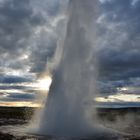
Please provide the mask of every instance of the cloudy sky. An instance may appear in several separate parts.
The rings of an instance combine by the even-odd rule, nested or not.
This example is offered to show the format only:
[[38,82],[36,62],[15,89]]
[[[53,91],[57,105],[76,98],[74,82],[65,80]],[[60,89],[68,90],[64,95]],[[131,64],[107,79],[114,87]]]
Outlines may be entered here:
[[[68,0],[0,0],[0,105],[21,105],[33,106],[37,104],[37,98],[39,93],[39,86],[40,82],[38,78],[40,74],[45,72],[47,68],[47,63],[53,56],[57,46],[57,43],[63,33],[63,29],[65,22],[65,12],[68,4]],[[140,28],[140,0],[99,0],[99,8],[98,16],[96,20],[97,35],[96,47],[99,70],[98,83],[99,90],[102,96],[109,96],[107,99],[111,101],[121,101],[125,98],[130,98],[126,101],[131,102],[140,102]],[[120,98],[120,94],[127,95],[127,97],[121,96]],[[134,100],[129,100],[132,96],[133,96]],[[110,95],[114,93],[114,97]],[[101,98],[98,100],[103,101]]]

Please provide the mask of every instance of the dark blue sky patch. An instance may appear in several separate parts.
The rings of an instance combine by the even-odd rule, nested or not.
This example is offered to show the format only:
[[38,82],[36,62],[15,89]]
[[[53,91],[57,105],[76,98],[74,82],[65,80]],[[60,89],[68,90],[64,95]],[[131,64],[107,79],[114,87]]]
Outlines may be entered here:
[[15,83],[19,83],[30,82],[33,80],[29,79],[30,78],[16,76],[7,75],[5,76],[0,76],[0,83],[6,83],[10,84]]
[[36,95],[35,94],[25,93],[11,93],[6,96],[0,98],[1,101],[6,101],[6,102],[10,101],[14,102],[15,101],[32,101],[36,99]]
[[27,99],[31,100],[35,99],[35,94],[25,93],[26,94],[20,93],[14,93],[12,94],[11,94],[7,97],[9,98],[23,100],[29,100]]

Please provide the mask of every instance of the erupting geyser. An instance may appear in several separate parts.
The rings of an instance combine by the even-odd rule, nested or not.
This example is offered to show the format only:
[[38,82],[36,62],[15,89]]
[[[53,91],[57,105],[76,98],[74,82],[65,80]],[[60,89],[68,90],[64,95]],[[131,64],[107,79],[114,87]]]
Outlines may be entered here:
[[[92,100],[96,93],[96,87],[95,82],[96,78],[95,53],[94,55],[95,41],[95,26],[96,8],[97,4],[96,4],[95,0],[70,0],[69,4],[68,17],[67,27],[64,42],[62,46],[62,52],[61,59],[57,67],[52,71],[53,75],[53,80],[50,89],[42,116],[39,118],[41,119],[39,128],[38,133],[44,135],[67,136],[80,136],[88,134],[93,130],[94,126],[96,126],[95,121],[91,120],[94,118],[91,118],[93,111],[91,112],[90,108],[87,104],[88,101]],[[59,52],[60,51],[56,52],[56,56],[57,56]]]

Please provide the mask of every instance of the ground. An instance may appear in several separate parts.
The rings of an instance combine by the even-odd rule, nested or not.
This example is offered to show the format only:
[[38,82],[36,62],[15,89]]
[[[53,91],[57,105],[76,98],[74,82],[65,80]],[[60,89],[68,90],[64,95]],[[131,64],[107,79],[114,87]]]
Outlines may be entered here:
[[[118,133],[122,133],[123,137],[120,139],[115,136],[116,135],[106,138],[106,136],[103,136],[96,138],[94,136],[89,138],[83,138],[80,140],[101,140],[105,139],[110,140],[140,140],[140,133],[139,135],[140,129],[140,108],[122,108],[118,109],[106,108],[98,108],[97,111],[97,118],[99,118],[98,123]],[[33,115],[36,108],[22,107],[0,107],[0,140],[54,140],[59,138],[49,137],[48,135],[47,137],[31,135],[22,133],[22,132],[16,130],[20,130],[17,128],[22,128],[28,124]],[[77,138],[73,139],[76,140],[77,140]],[[64,137],[63,140],[65,140]]]

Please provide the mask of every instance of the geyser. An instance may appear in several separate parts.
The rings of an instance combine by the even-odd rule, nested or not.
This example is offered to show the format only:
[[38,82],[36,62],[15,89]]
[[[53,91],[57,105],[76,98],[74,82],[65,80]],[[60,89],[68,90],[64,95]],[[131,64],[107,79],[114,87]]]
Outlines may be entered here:
[[[88,134],[93,130],[93,126],[96,126],[95,122],[92,117],[93,109],[91,113],[91,107],[86,103],[93,98],[96,94],[96,87],[95,83],[97,71],[96,73],[96,58],[94,53],[95,43],[95,22],[97,1],[93,0],[70,0],[68,8],[68,19],[65,37],[63,45],[58,47],[62,48],[61,58],[57,67],[56,66],[52,72],[53,74],[53,79],[44,109],[42,114],[40,118],[40,123],[38,131],[39,134],[47,135],[64,136],[80,136]],[[56,52],[56,56],[59,55],[60,51]]]

